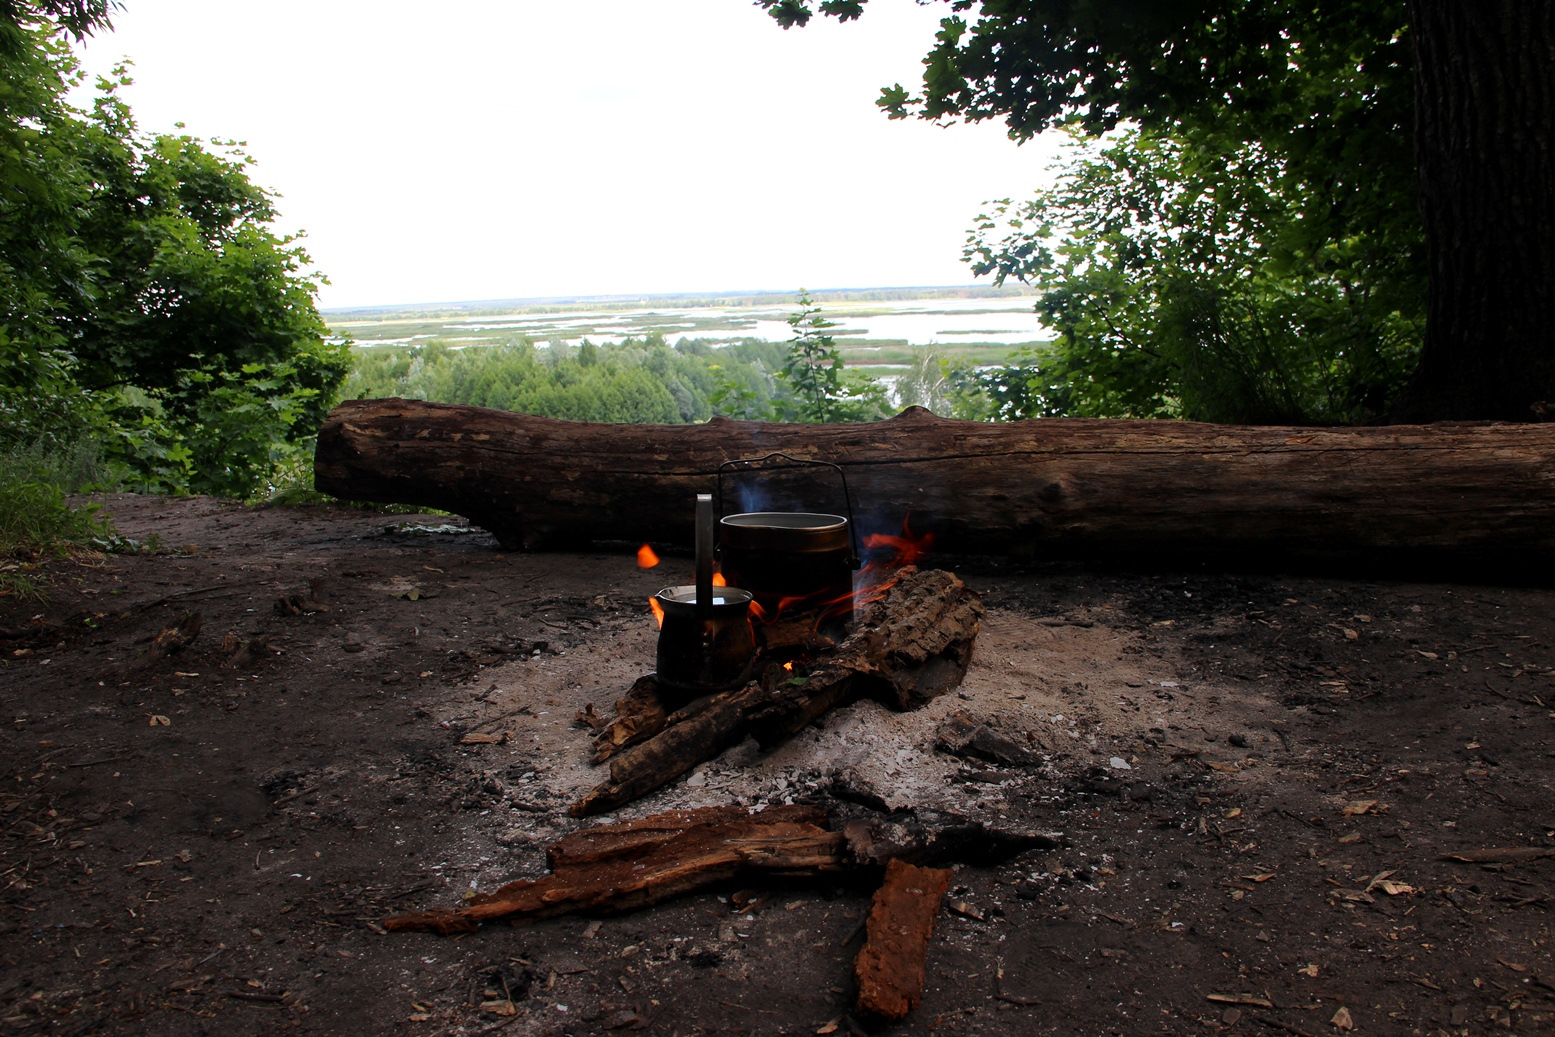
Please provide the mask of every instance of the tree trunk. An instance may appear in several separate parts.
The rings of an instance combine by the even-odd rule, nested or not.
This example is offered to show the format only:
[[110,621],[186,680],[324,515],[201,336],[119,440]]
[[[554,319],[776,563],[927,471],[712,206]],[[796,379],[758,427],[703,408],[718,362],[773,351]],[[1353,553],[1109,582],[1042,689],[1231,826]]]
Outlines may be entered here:
[[1416,141],[1429,276],[1428,320],[1420,364],[1399,408],[1401,420],[1496,419],[1524,421],[1549,419],[1555,406],[1555,6],[1541,0],[1411,0],[1409,5],[1416,78]]
[[[1540,577],[1555,557],[1555,424],[1475,424],[1349,428],[1241,427],[1178,422],[1053,419],[1004,424],[955,421],[913,407],[888,422],[845,425],[786,425],[715,420],[696,426],[634,426],[569,422],[476,408],[401,400],[347,402],[334,409],[318,437],[317,488],[341,498],[431,506],[466,516],[513,548],[570,547],[601,540],[690,545],[695,493],[715,490],[720,462],[779,450],[844,466],[859,532],[933,534],[936,551],[1056,558],[1089,557],[1146,565],[1301,566],[1374,572],[1402,567],[1410,576]],[[724,478],[723,510],[845,511],[837,475],[821,468],[795,468],[779,473]]]

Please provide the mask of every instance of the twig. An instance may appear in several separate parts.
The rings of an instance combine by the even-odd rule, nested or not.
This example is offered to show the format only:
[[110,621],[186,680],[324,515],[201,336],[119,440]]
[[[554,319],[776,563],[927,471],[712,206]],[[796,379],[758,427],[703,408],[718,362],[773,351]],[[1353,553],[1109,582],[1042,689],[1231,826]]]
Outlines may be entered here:
[[1264,1016],[1253,1016],[1259,1023],[1300,1037],[1314,1037],[1314,1035],[1297,1027],[1279,1020]]

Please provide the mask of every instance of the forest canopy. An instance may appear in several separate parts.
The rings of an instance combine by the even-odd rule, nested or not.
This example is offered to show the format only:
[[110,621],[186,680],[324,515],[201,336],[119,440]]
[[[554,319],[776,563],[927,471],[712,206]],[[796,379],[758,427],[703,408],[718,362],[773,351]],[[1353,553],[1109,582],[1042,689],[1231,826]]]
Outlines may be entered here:
[[3,447],[48,450],[89,444],[118,481],[139,488],[250,495],[302,454],[349,369],[348,349],[328,339],[315,305],[319,279],[298,239],[276,233],[271,195],[248,178],[250,160],[237,142],[141,132],[118,92],[128,75],[98,81],[89,109],[71,104],[70,92],[82,82],[71,39],[107,24],[106,2],[0,3],[0,79],[6,102],[0,113],[0,435]]

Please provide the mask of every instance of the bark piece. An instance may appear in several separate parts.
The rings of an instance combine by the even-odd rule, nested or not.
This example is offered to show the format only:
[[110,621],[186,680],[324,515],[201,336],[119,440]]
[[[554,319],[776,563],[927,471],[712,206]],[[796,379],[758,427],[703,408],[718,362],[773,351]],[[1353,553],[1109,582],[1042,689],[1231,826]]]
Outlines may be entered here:
[[669,715],[660,697],[655,675],[650,674],[636,680],[624,697],[615,703],[615,717],[598,734],[592,763],[601,764],[623,749],[652,737],[662,730]]
[[[448,934],[473,931],[480,923],[506,919],[515,922],[578,912],[599,914],[629,911],[713,884],[736,879],[786,878],[835,880],[837,875],[877,875],[898,855],[948,861],[964,853],[967,863],[997,863],[1008,857],[990,856],[987,848],[997,845],[1012,853],[1031,846],[1032,833],[1000,832],[956,815],[933,815],[934,820],[890,819],[850,822],[844,831],[832,831],[826,809],[808,805],[774,806],[753,814],[739,805],[664,812],[633,821],[599,825],[569,835],[548,849],[549,875],[509,883],[490,893],[473,897],[457,909],[411,912],[384,921],[385,929],[430,931]],[[1058,846],[1061,835],[1037,834],[1041,846]],[[949,824],[942,832],[933,827],[940,821]]]
[[[910,512],[914,531],[934,535],[936,551],[1097,558],[1157,567],[1204,559],[1218,565],[1296,565],[1342,572],[1396,570],[1489,577],[1488,569],[1521,577],[1555,559],[1555,424],[1452,424],[1351,428],[1247,427],[1164,421],[1049,419],[997,424],[942,419],[915,407],[889,421],[854,425],[795,425],[714,420],[694,426],[641,426],[569,422],[477,408],[394,399],[349,401],[332,410],[317,439],[317,488],[344,498],[432,506],[466,516],[513,548],[565,547],[601,540],[691,544],[694,493],[711,491],[721,462],[780,450],[844,465],[861,531],[895,530]],[[774,486],[773,510],[807,510],[836,496],[834,476],[795,470]]]
[[964,711],[957,711],[942,722],[936,732],[936,747],[956,757],[980,759],[987,762],[1019,766],[1034,766],[1043,763],[1041,755],[1022,745],[1013,738],[998,731],[985,722],[979,720]]
[[855,1004],[856,1013],[868,1020],[900,1021],[921,1002],[928,944],[942,899],[953,875],[949,869],[923,868],[893,859],[887,866],[884,883],[876,893],[866,922],[866,941],[855,960],[854,971],[858,989]]
[[388,930],[416,929],[443,933],[470,932],[480,923],[504,919],[519,922],[576,912],[613,913],[647,906],[712,884],[759,872],[775,876],[811,876],[838,872],[848,865],[845,836],[825,829],[826,812],[816,807],[780,806],[749,815],[741,806],[670,812],[622,825],[610,825],[568,836],[550,850],[551,873],[539,879],[510,882],[491,893],[474,897],[456,910],[407,913],[384,920]]

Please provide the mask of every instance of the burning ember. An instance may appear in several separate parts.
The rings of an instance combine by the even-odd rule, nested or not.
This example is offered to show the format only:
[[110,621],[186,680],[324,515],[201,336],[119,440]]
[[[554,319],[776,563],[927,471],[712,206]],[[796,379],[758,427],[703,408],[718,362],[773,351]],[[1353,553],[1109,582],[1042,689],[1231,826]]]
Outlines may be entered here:
[[637,563],[639,567],[646,569],[655,567],[659,565],[661,560],[651,546],[645,543],[637,550]]
[[759,610],[755,613],[760,622],[771,623],[788,611],[819,608],[817,623],[849,615],[857,608],[879,600],[898,583],[904,568],[915,565],[932,549],[934,538],[932,534],[917,536],[910,531],[910,516],[904,519],[902,535],[872,534],[865,537],[865,547],[872,552],[880,552],[859,572],[853,592],[818,603],[809,598],[785,598],[779,602],[777,614],[769,617]]

